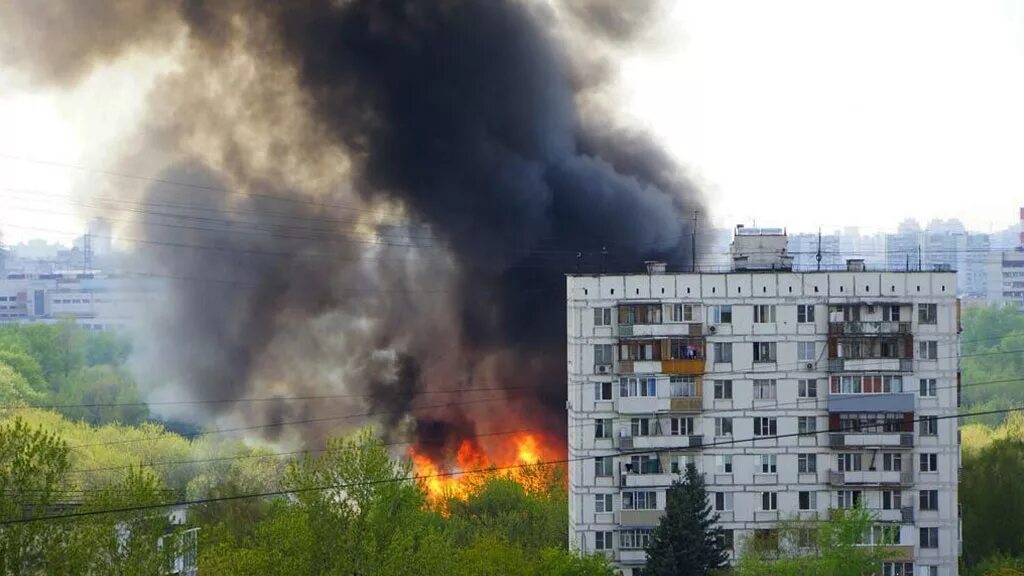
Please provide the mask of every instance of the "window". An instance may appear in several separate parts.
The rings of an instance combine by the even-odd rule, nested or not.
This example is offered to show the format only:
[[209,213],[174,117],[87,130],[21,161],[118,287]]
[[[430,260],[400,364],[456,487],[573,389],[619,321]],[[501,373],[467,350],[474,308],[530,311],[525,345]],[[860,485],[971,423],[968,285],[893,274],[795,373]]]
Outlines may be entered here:
[[938,511],[938,490],[921,490],[919,494],[920,508],[923,511]]
[[720,538],[722,546],[725,550],[732,550],[734,547],[734,531],[731,529],[725,529],[720,531]]
[[859,305],[840,305],[835,308],[843,313],[843,322],[853,322],[860,321],[861,317],[861,309]]
[[652,377],[646,378],[624,377],[619,379],[620,387],[620,397],[657,397],[657,379]]
[[831,392],[835,394],[852,394],[901,393],[903,389],[901,376],[887,375],[845,375],[831,377]]
[[694,434],[694,418],[690,417],[674,417],[670,419],[670,432],[672,436],[690,435]]
[[816,432],[816,418],[812,416],[802,416],[798,418],[798,434],[812,434]]
[[937,360],[937,341],[919,341],[918,354],[918,359],[933,360]]
[[594,359],[595,365],[609,365],[613,363],[613,345],[609,344],[599,344],[594,346]]
[[887,305],[882,307],[883,321],[899,322],[901,320],[900,309],[900,305]]
[[798,494],[798,509],[804,511],[816,509],[816,493],[809,491],[800,491]]
[[613,542],[612,538],[613,532],[609,531],[599,531],[595,533],[595,550],[612,550],[613,546]]
[[753,342],[753,361],[757,363],[776,362],[776,342]]
[[754,305],[754,323],[775,323],[775,305]]
[[841,490],[837,492],[837,500],[838,508],[845,509],[854,508],[860,504],[862,492],[858,490]]
[[612,476],[613,460],[611,456],[599,456],[595,458],[595,476],[600,477],[608,477]]
[[713,380],[714,394],[714,399],[732,399],[732,380]]
[[595,419],[595,439],[612,438],[612,420],[608,418],[601,418],[599,419]]
[[769,417],[758,417],[754,419],[754,436],[772,436],[777,435],[777,419]]
[[837,456],[838,460],[838,470],[842,472],[857,471],[862,470],[862,454],[858,453],[842,453]]
[[923,549],[928,548],[934,549],[939,547],[938,538],[938,527],[931,527],[929,528],[920,528],[919,535],[919,547]]
[[[938,567],[936,566],[918,565],[918,576],[939,576]],[[913,576],[912,572],[909,576]]]
[[595,382],[595,401],[603,401],[612,400],[612,382]]
[[878,545],[892,545],[900,543],[900,530],[898,525],[890,524],[873,525],[861,538],[861,544]]
[[761,511],[777,511],[777,492],[761,492]]
[[734,494],[730,492],[720,492],[714,494],[715,508],[716,511],[729,511],[733,510]]
[[620,549],[644,549],[648,547],[653,529],[644,528],[642,529],[636,529],[624,530],[620,532]]
[[919,455],[920,461],[919,471],[923,472],[937,472],[937,453],[923,453]]
[[815,322],[815,306],[810,304],[805,305],[797,305],[797,323],[811,323]]
[[753,380],[753,398],[756,400],[772,400],[776,399],[776,393],[777,385],[776,380],[758,379]]
[[798,454],[798,473],[816,473],[817,471],[816,463],[817,459],[816,454]]
[[691,322],[695,320],[696,314],[695,315],[696,306],[689,304],[672,304],[670,307],[670,322]]
[[732,305],[717,305],[711,307],[711,324],[731,324],[732,320]]
[[613,503],[612,494],[597,494],[595,497],[595,513],[604,513],[613,512]]
[[918,304],[918,320],[919,324],[937,324],[937,304]]
[[936,416],[922,416],[919,423],[920,427],[920,436],[937,436],[937,426],[938,422]]
[[684,473],[688,465],[694,463],[694,459],[692,455],[683,454],[670,457],[670,471],[675,474],[680,474]]
[[655,510],[657,507],[657,493],[653,491],[626,491],[622,493],[622,510]]
[[716,474],[733,474],[733,455],[716,455]]
[[733,432],[733,421],[731,417],[715,417],[715,436],[720,437],[732,436]]
[[732,363],[732,343],[714,343],[713,350],[714,348],[714,359],[715,363]]
[[937,394],[937,381],[933,378],[928,379],[920,379],[919,391],[920,397],[935,397]]
[[897,490],[884,490],[882,493],[882,509],[887,510],[899,510],[902,506],[902,492]]
[[760,457],[760,463],[759,472],[762,474],[777,474],[777,458],[775,454],[762,454]]
[[696,396],[696,381],[694,376],[673,376],[670,380],[670,397],[692,397]]
[[800,379],[798,382],[798,398],[817,398],[817,379]]
[[633,455],[630,459],[628,466],[628,470],[637,474],[658,474],[662,472],[660,461],[657,456],[646,455]]
[[594,308],[594,326],[611,326],[611,308]]
[[903,454],[898,453],[883,453],[883,471],[902,471]]
[[913,570],[914,564],[910,562],[884,562],[882,576],[914,576],[914,572]]
[[631,418],[631,434],[635,437],[652,435],[656,429],[656,424],[652,426],[652,418]]
[[813,361],[816,359],[815,342],[797,342],[798,350],[798,360],[804,362]]

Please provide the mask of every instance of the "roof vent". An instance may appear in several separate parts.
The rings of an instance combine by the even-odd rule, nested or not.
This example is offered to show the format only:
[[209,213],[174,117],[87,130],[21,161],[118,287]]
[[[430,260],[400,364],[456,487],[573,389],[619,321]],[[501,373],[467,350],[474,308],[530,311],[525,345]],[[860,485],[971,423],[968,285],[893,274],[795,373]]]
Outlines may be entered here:
[[666,262],[660,261],[645,261],[647,273],[651,275],[665,274],[667,266]]
[[847,259],[847,271],[856,272],[861,272],[865,271],[865,263],[864,259]]

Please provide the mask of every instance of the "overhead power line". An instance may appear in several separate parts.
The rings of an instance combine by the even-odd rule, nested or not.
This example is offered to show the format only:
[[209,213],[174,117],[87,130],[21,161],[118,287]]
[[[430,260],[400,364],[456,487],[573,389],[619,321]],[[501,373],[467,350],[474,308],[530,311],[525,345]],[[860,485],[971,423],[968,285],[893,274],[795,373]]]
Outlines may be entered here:
[[[414,482],[443,477],[450,477],[474,474],[490,474],[520,469],[559,465],[592,460],[594,456],[575,457],[535,463],[527,463],[478,469],[444,472],[426,475],[415,475],[347,483],[342,483],[300,488],[273,490],[254,493],[173,501],[164,503],[128,506],[95,510],[84,510],[61,514],[13,519],[0,521],[0,526],[6,526],[56,520],[80,518],[108,514],[137,512],[149,510],[194,506],[205,504],[299,494],[303,493],[371,486],[390,483]],[[843,433],[840,429],[811,433],[793,433],[759,436],[748,438],[718,441],[702,445],[701,449],[740,443],[754,443],[761,441],[830,433]],[[981,411],[963,414],[921,417],[911,422],[918,422],[925,420],[944,420],[963,417],[1007,413],[1024,410],[1024,406],[1010,408]],[[639,450],[639,452],[660,452],[666,449]]]

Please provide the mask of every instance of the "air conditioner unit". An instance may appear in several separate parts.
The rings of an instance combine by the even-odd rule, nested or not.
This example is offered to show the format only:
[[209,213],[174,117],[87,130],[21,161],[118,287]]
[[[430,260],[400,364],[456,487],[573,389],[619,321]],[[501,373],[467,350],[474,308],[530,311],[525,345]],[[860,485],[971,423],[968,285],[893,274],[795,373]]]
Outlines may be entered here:
[[804,369],[807,371],[812,371],[814,368],[814,363],[812,362],[808,362],[804,365]]
[[717,326],[713,325],[710,325],[708,328],[709,333],[714,334],[717,332]]
[[596,365],[596,372],[599,374],[606,374],[611,372],[611,366],[606,364],[599,364],[601,365]]

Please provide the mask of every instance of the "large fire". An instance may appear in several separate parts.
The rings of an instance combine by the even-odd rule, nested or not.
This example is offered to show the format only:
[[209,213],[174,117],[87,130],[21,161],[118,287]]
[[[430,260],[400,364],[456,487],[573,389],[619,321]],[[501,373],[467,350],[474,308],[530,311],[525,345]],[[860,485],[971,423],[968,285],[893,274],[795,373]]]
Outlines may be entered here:
[[[531,433],[519,433],[500,441],[490,443],[486,452],[476,440],[468,439],[462,441],[456,454],[454,466],[447,467],[434,461],[430,457],[411,448],[409,452],[412,459],[415,474],[433,503],[439,503],[448,498],[466,499],[473,485],[479,482],[480,478],[488,474],[501,475],[523,482],[528,487],[538,474],[530,472],[539,468],[538,463],[557,461],[561,452],[541,436]],[[474,471],[488,471],[483,475]]]

